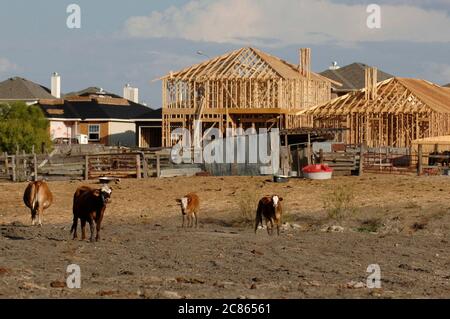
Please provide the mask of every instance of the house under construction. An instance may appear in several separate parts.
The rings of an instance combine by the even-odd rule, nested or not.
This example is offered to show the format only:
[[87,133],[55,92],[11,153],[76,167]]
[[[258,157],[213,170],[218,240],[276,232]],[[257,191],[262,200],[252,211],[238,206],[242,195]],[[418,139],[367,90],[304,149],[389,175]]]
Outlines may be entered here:
[[365,143],[370,147],[410,147],[413,140],[444,135],[450,135],[450,90],[424,80],[405,78],[393,78],[377,83],[377,73],[375,68],[367,68],[366,73],[366,88],[340,97],[300,112],[301,114],[313,117],[314,127],[345,127],[349,129],[346,133],[345,143],[350,144],[360,144]]
[[243,48],[176,72],[172,72],[162,78],[162,91],[163,115],[162,142],[164,147],[171,147],[176,141],[171,134],[175,128],[187,128],[192,132],[195,120],[201,120],[203,132],[213,127],[217,128],[224,132],[226,128],[268,128],[277,127],[281,129],[297,127],[309,121],[308,117],[296,115],[299,111],[330,100],[331,96],[331,83],[336,83],[329,79],[310,71],[311,49],[300,49],[300,65],[294,65],[254,48]]

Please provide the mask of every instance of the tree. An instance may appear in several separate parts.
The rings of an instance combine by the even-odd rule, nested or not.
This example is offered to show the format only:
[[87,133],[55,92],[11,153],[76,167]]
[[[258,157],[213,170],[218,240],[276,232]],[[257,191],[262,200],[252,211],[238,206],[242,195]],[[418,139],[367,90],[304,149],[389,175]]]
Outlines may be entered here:
[[41,150],[41,145],[43,144],[48,148],[51,144],[49,129],[49,123],[41,109],[36,105],[29,106],[22,102],[16,102],[12,103],[0,104],[0,150],[3,152],[14,153],[18,145],[20,149],[28,153],[32,151],[33,145],[36,151]]

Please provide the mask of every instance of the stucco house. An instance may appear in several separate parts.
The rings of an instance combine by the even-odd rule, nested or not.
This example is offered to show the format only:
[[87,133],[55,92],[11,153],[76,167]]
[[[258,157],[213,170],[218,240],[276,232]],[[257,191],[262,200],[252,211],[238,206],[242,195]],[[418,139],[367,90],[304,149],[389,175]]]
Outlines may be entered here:
[[143,127],[153,127],[157,130],[161,130],[161,111],[152,109],[146,106],[126,99],[98,88],[89,88],[79,92],[67,94],[61,99],[40,99],[39,105],[50,122],[50,132],[52,140],[63,139],[71,140],[81,136],[86,136],[89,144],[119,145],[131,147],[138,147],[161,146],[161,140],[156,133],[151,140],[143,144],[141,137]]

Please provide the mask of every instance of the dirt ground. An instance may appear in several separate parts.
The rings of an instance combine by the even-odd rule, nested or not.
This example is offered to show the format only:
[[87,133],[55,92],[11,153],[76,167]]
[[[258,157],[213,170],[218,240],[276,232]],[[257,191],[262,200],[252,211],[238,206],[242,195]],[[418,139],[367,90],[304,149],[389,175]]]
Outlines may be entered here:
[[[23,204],[22,197],[26,184],[0,183],[0,298],[297,298],[450,298],[450,179],[446,177],[417,177],[382,175],[366,175],[362,177],[341,177],[328,181],[312,181],[293,179],[286,183],[275,184],[263,177],[201,177],[137,180],[124,180],[113,186],[112,200],[107,209],[103,223],[102,240],[97,243],[71,239],[69,232],[72,218],[71,207],[72,195],[81,182],[49,182],[55,198],[54,203],[45,213],[43,227],[30,227],[30,213]],[[261,195],[277,194],[283,197],[284,221],[288,223],[283,228],[280,236],[270,236],[261,228],[256,235],[243,216],[245,204],[252,203]],[[198,192],[202,203],[199,229],[181,229],[181,214],[175,199],[191,191]],[[66,267],[74,263],[81,267],[81,290],[64,287],[67,276]],[[364,286],[369,275],[366,267],[377,263],[381,269],[381,289],[370,289]],[[330,217],[333,206],[336,217]]]

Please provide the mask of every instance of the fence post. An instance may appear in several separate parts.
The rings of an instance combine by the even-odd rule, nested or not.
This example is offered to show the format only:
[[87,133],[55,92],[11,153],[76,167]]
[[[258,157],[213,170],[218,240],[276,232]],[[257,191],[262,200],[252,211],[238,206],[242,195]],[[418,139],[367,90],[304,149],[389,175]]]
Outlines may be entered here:
[[144,153],[142,153],[143,173],[143,178],[147,179],[148,177],[148,164]]
[[141,165],[140,156],[138,153],[136,156],[136,177],[137,179],[141,179],[142,175],[141,177]]
[[17,180],[19,181],[21,180],[20,167],[20,157],[18,151],[15,157],[15,166],[16,172],[15,174],[16,178],[16,182]]
[[418,176],[421,176],[423,172],[423,165],[422,161],[423,153],[423,146],[424,145],[420,144],[418,146],[418,159],[417,172]]
[[363,175],[364,161],[364,149],[365,144],[363,142],[360,146],[360,151],[359,170],[359,176],[361,176]]
[[89,156],[87,155],[85,155],[85,166],[84,175],[84,179],[87,180],[89,179]]
[[37,156],[34,152],[33,154],[33,158],[34,174],[34,181],[37,181],[38,180],[38,176],[37,161]]
[[308,137],[307,150],[307,157],[308,165],[311,165],[312,164],[312,160],[311,156],[312,158],[311,142],[311,137],[310,133],[308,133]]
[[13,154],[11,163],[12,165],[12,178],[13,182],[16,182],[17,178],[16,173],[16,159],[14,155]]
[[160,154],[155,155],[157,156],[156,161],[157,159],[156,168],[156,176],[159,178],[161,175],[160,158]]
[[7,152],[4,153],[5,159],[5,172],[6,176],[9,176],[9,169],[8,156]]

